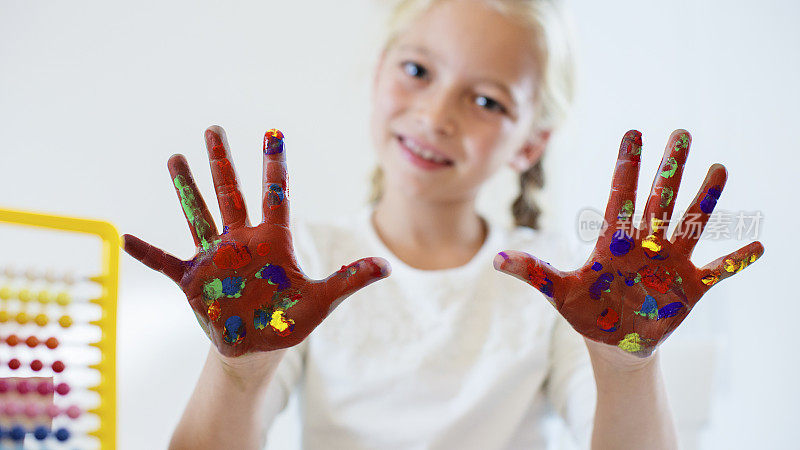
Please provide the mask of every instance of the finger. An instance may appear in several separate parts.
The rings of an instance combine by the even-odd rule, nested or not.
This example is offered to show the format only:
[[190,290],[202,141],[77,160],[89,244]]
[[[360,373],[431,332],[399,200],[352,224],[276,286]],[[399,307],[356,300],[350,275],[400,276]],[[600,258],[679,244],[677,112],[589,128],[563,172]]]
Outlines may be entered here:
[[218,126],[211,126],[205,132],[205,137],[210,163],[212,176],[219,205],[223,224],[223,231],[250,225],[243,197],[241,193],[230,153],[226,135],[223,129]]
[[720,281],[733,275],[743,270],[763,255],[764,250],[763,246],[759,241],[755,241],[739,249],[708,264],[700,269],[701,279],[707,290]]
[[701,236],[726,183],[727,177],[727,172],[724,166],[720,164],[714,164],[710,168],[701,187],[693,201],[674,231],[671,240],[674,250],[690,256]]
[[688,131],[680,129],[674,131],[670,136],[659,168],[654,179],[642,218],[640,229],[648,236],[653,235],[656,241],[663,238],[673,211],[679,188],[684,166],[689,152],[691,137]]
[[263,220],[272,224],[289,226],[288,190],[284,140],[283,134],[278,129],[270,129],[265,134],[263,148],[264,155],[263,166]]
[[322,310],[328,314],[332,311],[345,299],[362,288],[380,279],[387,277],[391,272],[391,267],[386,259],[375,257],[361,259],[344,267],[323,281],[324,297],[329,303],[324,304]]
[[632,228],[631,221],[634,209],[639,172],[642,144],[641,133],[635,129],[626,132],[621,142],[612,181],[611,189],[604,218],[611,230]]
[[181,260],[145,242],[134,236],[127,234],[122,235],[123,243],[123,248],[127,253],[147,266],[166,275],[179,284],[185,272],[185,263]]
[[214,237],[217,233],[213,219],[194,181],[184,155],[177,154],[169,158],[168,168],[181,203],[182,208],[190,228],[196,246],[206,250],[210,248]]
[[548,300],[556,309],[560,309],[562,301],[557,300],[561,298],[559,289],[562,277],[561,272],[557,270],[545,262],[538,259],[527,253],[518,251],[509,250],[498,253],[495,257],[493,261],[494,268],[499,271],[515,277],[533,286],[543,293]]

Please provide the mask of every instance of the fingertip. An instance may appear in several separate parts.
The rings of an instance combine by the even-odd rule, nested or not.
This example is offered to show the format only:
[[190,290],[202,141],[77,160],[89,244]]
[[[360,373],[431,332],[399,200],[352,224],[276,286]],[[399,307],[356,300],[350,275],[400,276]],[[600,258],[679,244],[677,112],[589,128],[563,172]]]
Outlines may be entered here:
[[493,266],[495,270],[502,271],[502,268],[505,262],[510,258],[506,252],[504,251],[503,251],[496,254],[493,259]]
[[263,151],[265,155],[272,155],[281,154],[285,151],[284,137],[283,133],[279,130],[274,128],[267,131],[264,136]]
[[391,265],[388,260],[379,257],[375,257],[372,261],[380,270],[380,278],[385,278],[389,276],[392,272]]
[[143,241],[130,234],[123,234],[120,239],[120,243],[123,250],[130,255],[136,259],[140,259],[144,256]]
[[167,161],[167,166],[169,171],[172,176],[174,176],[183,168],[188,167],[187,161],[184,155],[179,153],[171,155]]

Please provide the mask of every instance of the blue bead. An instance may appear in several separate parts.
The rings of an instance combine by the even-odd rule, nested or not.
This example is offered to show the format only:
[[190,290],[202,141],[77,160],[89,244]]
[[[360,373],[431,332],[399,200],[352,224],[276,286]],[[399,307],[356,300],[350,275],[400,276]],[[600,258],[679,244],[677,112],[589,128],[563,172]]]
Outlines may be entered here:
[[20,441],[24,440],[26,432],[25,428],[23,426],[19,425],[14,425],[16,426],[13,426],[9,434],[9,436],[12,440],[16,441]]
[[63,428],[59,428],[55,433],[55,437],[60,441],[65,441],[69,439],[70,435],[69,431],[67,429]]
[[34,433],[34,437],[38,440],[42,440],[46,439],[49,433],[49,431],[47,427],[43,426],[39,426],[35,428]]

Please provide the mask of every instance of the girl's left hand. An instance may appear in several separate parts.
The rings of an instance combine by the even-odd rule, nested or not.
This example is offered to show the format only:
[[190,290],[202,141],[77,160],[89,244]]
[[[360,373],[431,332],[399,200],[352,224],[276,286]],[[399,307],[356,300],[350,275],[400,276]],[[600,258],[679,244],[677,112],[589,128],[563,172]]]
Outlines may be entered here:
[[640,357],[649,357],[655,349],[686,317],[705,292],[718,282],[742,270],[761,256],[764,250],[760,241],[753,242],[700,268],[696,267],[690,260],[692,252],[710,216],[726,182],[727,172],[721,164],[712,165],[699,192],[669,240],[664,237],[672,214],[691,139],[687,130],[677,130],[671,135],[647,202],[641,224],[635,229],[631,222],[635,200],[642,144],[640,132],[633,130],[626,133],[621,144],[605,216],[605,229],[599,238],[592,254],[583,267],[571,272],[562,272],[525,252],[507,251],[499,253],[494,260],[495,268],[522,280],[539,289],[567,321],[585,338],[614,346]]

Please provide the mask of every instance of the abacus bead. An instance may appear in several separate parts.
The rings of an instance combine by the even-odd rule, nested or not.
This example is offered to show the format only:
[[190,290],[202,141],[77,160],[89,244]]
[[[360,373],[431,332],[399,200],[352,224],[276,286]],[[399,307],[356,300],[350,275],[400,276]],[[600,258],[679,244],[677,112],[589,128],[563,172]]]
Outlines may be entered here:
[[16,316],[15,319],[17,323],[21,324],[25,324],[27,323],[29,319],[27,313],[23,312],[19,312]]
[[33,403],[30,403],[25,405],[24,411],[25,415],[31,418],[32,418],[36,417],[39,413],[39,409],[37,405]]
[[59,428],[55,433],[56,439],[63,442],[69,439],[70,435],[69,431],[67,429],[63,428]]
[[9,436],[12,440],[16,441],[20,441],[24,440],[25,434],[26,434],[25,429],[23,426],[19,425],[14,425],[16,426],[13,426],[9,434]]
[[32,387],[30,382],[26,380],[22,379],[24,380],[18,380],[16,385],[17,391],[21,394],[26,394],[32,390]]
[[43,368],[43,362],[37,359],[35,360],[33,360],[30,364],[31,369],[38,372],[39,371]]
[[47,427],[43,426],[37,426],[34,431],[34,437],[38,440],[45,440],[47,437],[49,433]]
[[0,379],[0,393],[4,393],[8,391],[9,387],[9,385],[8,381],[4,379]]
[[20,408],[17,403],[12,401],[13,402],[9,402],[4,405],[4,411],[7,416],[14,416],[18,414]]
[[8,362],[8,367],[12,369],[13,370],[17,370],[21,365],[20,361],[18,359],[14,358]]
[[43,290],[38,293],[37,298],[38,302],[45,304],[49,303],[51,300],[51,296],[48,290]]
[[8,300],[12,297],[12,293],[11,289],[7,286],[3,286],[5,287],[0,288],[0,299],[4,300]]
[[67,328],[71,326],[72,324],[72,320],[70,316],[66,315],[59,317],[59,323],[63,328]]
[[66,306],[70,303],[70,299],[69,295],[65,292],[60,292],[56,297],[56,302],[57,304],[62,306]]
[[39,343],[38,337],[34,336],[29,336],[25,341],[28,346],[28,347],[32,348],[36,347]]
[[73,419],[74,419],[78,418],[81,414],[81,412],[80,408],[74,405],[72,405],[67,408],[66,412],[67,416]]
[[53,392],[53,388],[52,383],[51,383],[47,381],[41,381],[37,387],[37,391],[43,396],[49,395],[49,394]]
[[19,342],[19,337],[14,334],[12,334],[6,337],[6,343],[10,346],[16,346]]
[[9,316],[8,312],[4,310],[0,310],[0,323],[4,323],[8,321],[9,320]]
[[58,373],[62,372],[65,368],[64,362],[60,361],[54,361],[52,365],[52,370],[57,373]]
[[60,384],[56,385],[55,390],[58,394],[63,395],[67,395],[70,391],[70,386],[65,383],[58,383]]
[[45,345],[50,349],[54,349],[58,347],[59,343],[57,339],[54,337],[50,337],[45,341]]
[[45,408],[45,412],[49,417],[54,418],[56,417],[60,414],[60,410],[58,406],[54,404],[50,404]]
[[43,327],[47,325],[49,321],[49,318],[44,314],[37,314],[34,320],[37,325],[41,327]]
[[27,289],[21,289],[18,293],[18,297],[20,301],[25,302],[26,302],[30,301],[33,297],[32,298],[32,293]]

